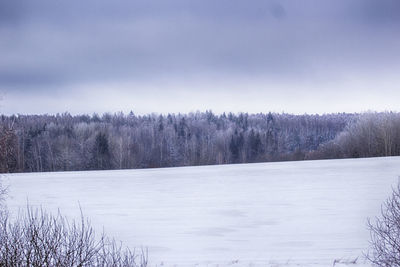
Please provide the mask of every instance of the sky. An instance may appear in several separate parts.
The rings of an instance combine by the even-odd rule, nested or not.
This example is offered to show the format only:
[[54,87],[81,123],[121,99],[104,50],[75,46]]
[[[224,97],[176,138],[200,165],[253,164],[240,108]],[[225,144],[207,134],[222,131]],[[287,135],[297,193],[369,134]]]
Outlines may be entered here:
[[133,111],[138,114],[200,111],[211,110],[217,113],[228,112],[257,112],[317,113],[379,111],[399,111],[400,87],[400,0],[154,0],[0,0],[0,114],[36,114],[69,112],[73,114]]

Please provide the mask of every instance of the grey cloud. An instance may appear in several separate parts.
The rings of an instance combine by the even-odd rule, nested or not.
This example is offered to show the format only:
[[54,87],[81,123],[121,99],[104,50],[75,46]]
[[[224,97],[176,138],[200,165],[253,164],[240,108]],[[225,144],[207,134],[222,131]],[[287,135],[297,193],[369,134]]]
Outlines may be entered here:
[[25,8],[22,0],[9,1],[7,0],[4,0],[0,1],[0,27],[11,27],[15,26],[20,23],[21,19],[22,21],[24,17],[24,12]]
[[400,1],[394,0],[388,0],[378,1],[370,0],[366,0],[360,7],[358,11],[361,16],[367,21],[371,23],[394,23],[392,22],[400,23]]
[[280,4],[277,2],[272,2],[269,9],[272,15],[276,18],[282,18],[286,16],[286,11],[284,7]]
[[[161,76],[168,76],[174,79],[195,73],[216,73],[234,77],[238,75],[259,75],[267,78],[294,79],[306,76],[335,76],[338,72],[351,70],[372,71],[379,66],[398,68],[400,57],[398,46],[400,38],[395,27],[388,26],[398,24],[400,12],[398,0],[334,0],[330,1],[308,0],[299,1],[289,0],[255,0],[250,2],[242,0],[171,0],[167,1],[145,0],[136,1],[120,0],[55,1],[51,0],[26,1],[20,0],[0,0],[2,26],[0,30],[1,37],[0,48],[0,87],[22,90],[51,87],[59,85],[122,80],[151,80]],[[19,24],[10,31],[12,24]],[[380,26],[384,21],[386,26]]]

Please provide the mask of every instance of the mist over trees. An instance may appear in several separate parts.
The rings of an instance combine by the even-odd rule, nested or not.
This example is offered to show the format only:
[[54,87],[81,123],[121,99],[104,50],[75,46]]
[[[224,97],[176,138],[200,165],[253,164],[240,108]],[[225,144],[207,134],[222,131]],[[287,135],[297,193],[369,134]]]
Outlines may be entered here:
[[349,121],[353,120],[355,115],[347,114],[313,115],[267,114],[249,114],[245,113],[216,115],[210,111],[200,113],[137,116],[131,112],[126,115],[122,113],[97,115],[83,115],[73,116],[68,113],[53,115],[31,115],[1,116],[0,125],[1,129],[0,140],[0,172],[68,171],[79,170],[144,168],[218,164],[306,159],[308,153],[317,149],[320,145],[332,140],[344,130]]

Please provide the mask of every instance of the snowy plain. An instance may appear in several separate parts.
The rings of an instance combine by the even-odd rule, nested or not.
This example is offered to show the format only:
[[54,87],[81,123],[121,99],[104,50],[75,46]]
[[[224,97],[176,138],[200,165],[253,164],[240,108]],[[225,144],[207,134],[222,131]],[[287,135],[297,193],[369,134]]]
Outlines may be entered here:
[[[147,247],[151,266],[370,266],[361,256],[368,249],[369,235],[366,225],[366,220],[379,214],[381,204],[390,194],[392,186],[396,185],[400,172],[400,157],[268,163],[130,170],[12,174],[3,176],[3,180],[9,187],[8,208],[15,214],[28,203],[54,212],[58,209],[69,218],[79,218],[79,205],[98,232],[104,231],[131,248]],[[349,263],[357,258],[356,264]]]

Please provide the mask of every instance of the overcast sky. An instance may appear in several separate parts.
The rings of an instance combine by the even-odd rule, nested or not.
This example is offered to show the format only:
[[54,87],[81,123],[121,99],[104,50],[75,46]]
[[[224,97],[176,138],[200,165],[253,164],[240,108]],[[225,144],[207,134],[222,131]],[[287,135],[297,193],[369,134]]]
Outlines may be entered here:
[[210,109],[216,112],[263,112],[316,113],[400,110],[400,0],[142,0],[0,0],[0,93],[2,97],[0,113],[54,113],[68,111],[74,114],[81,113],[131,111],[140,114],[149,113],[186,112]]

